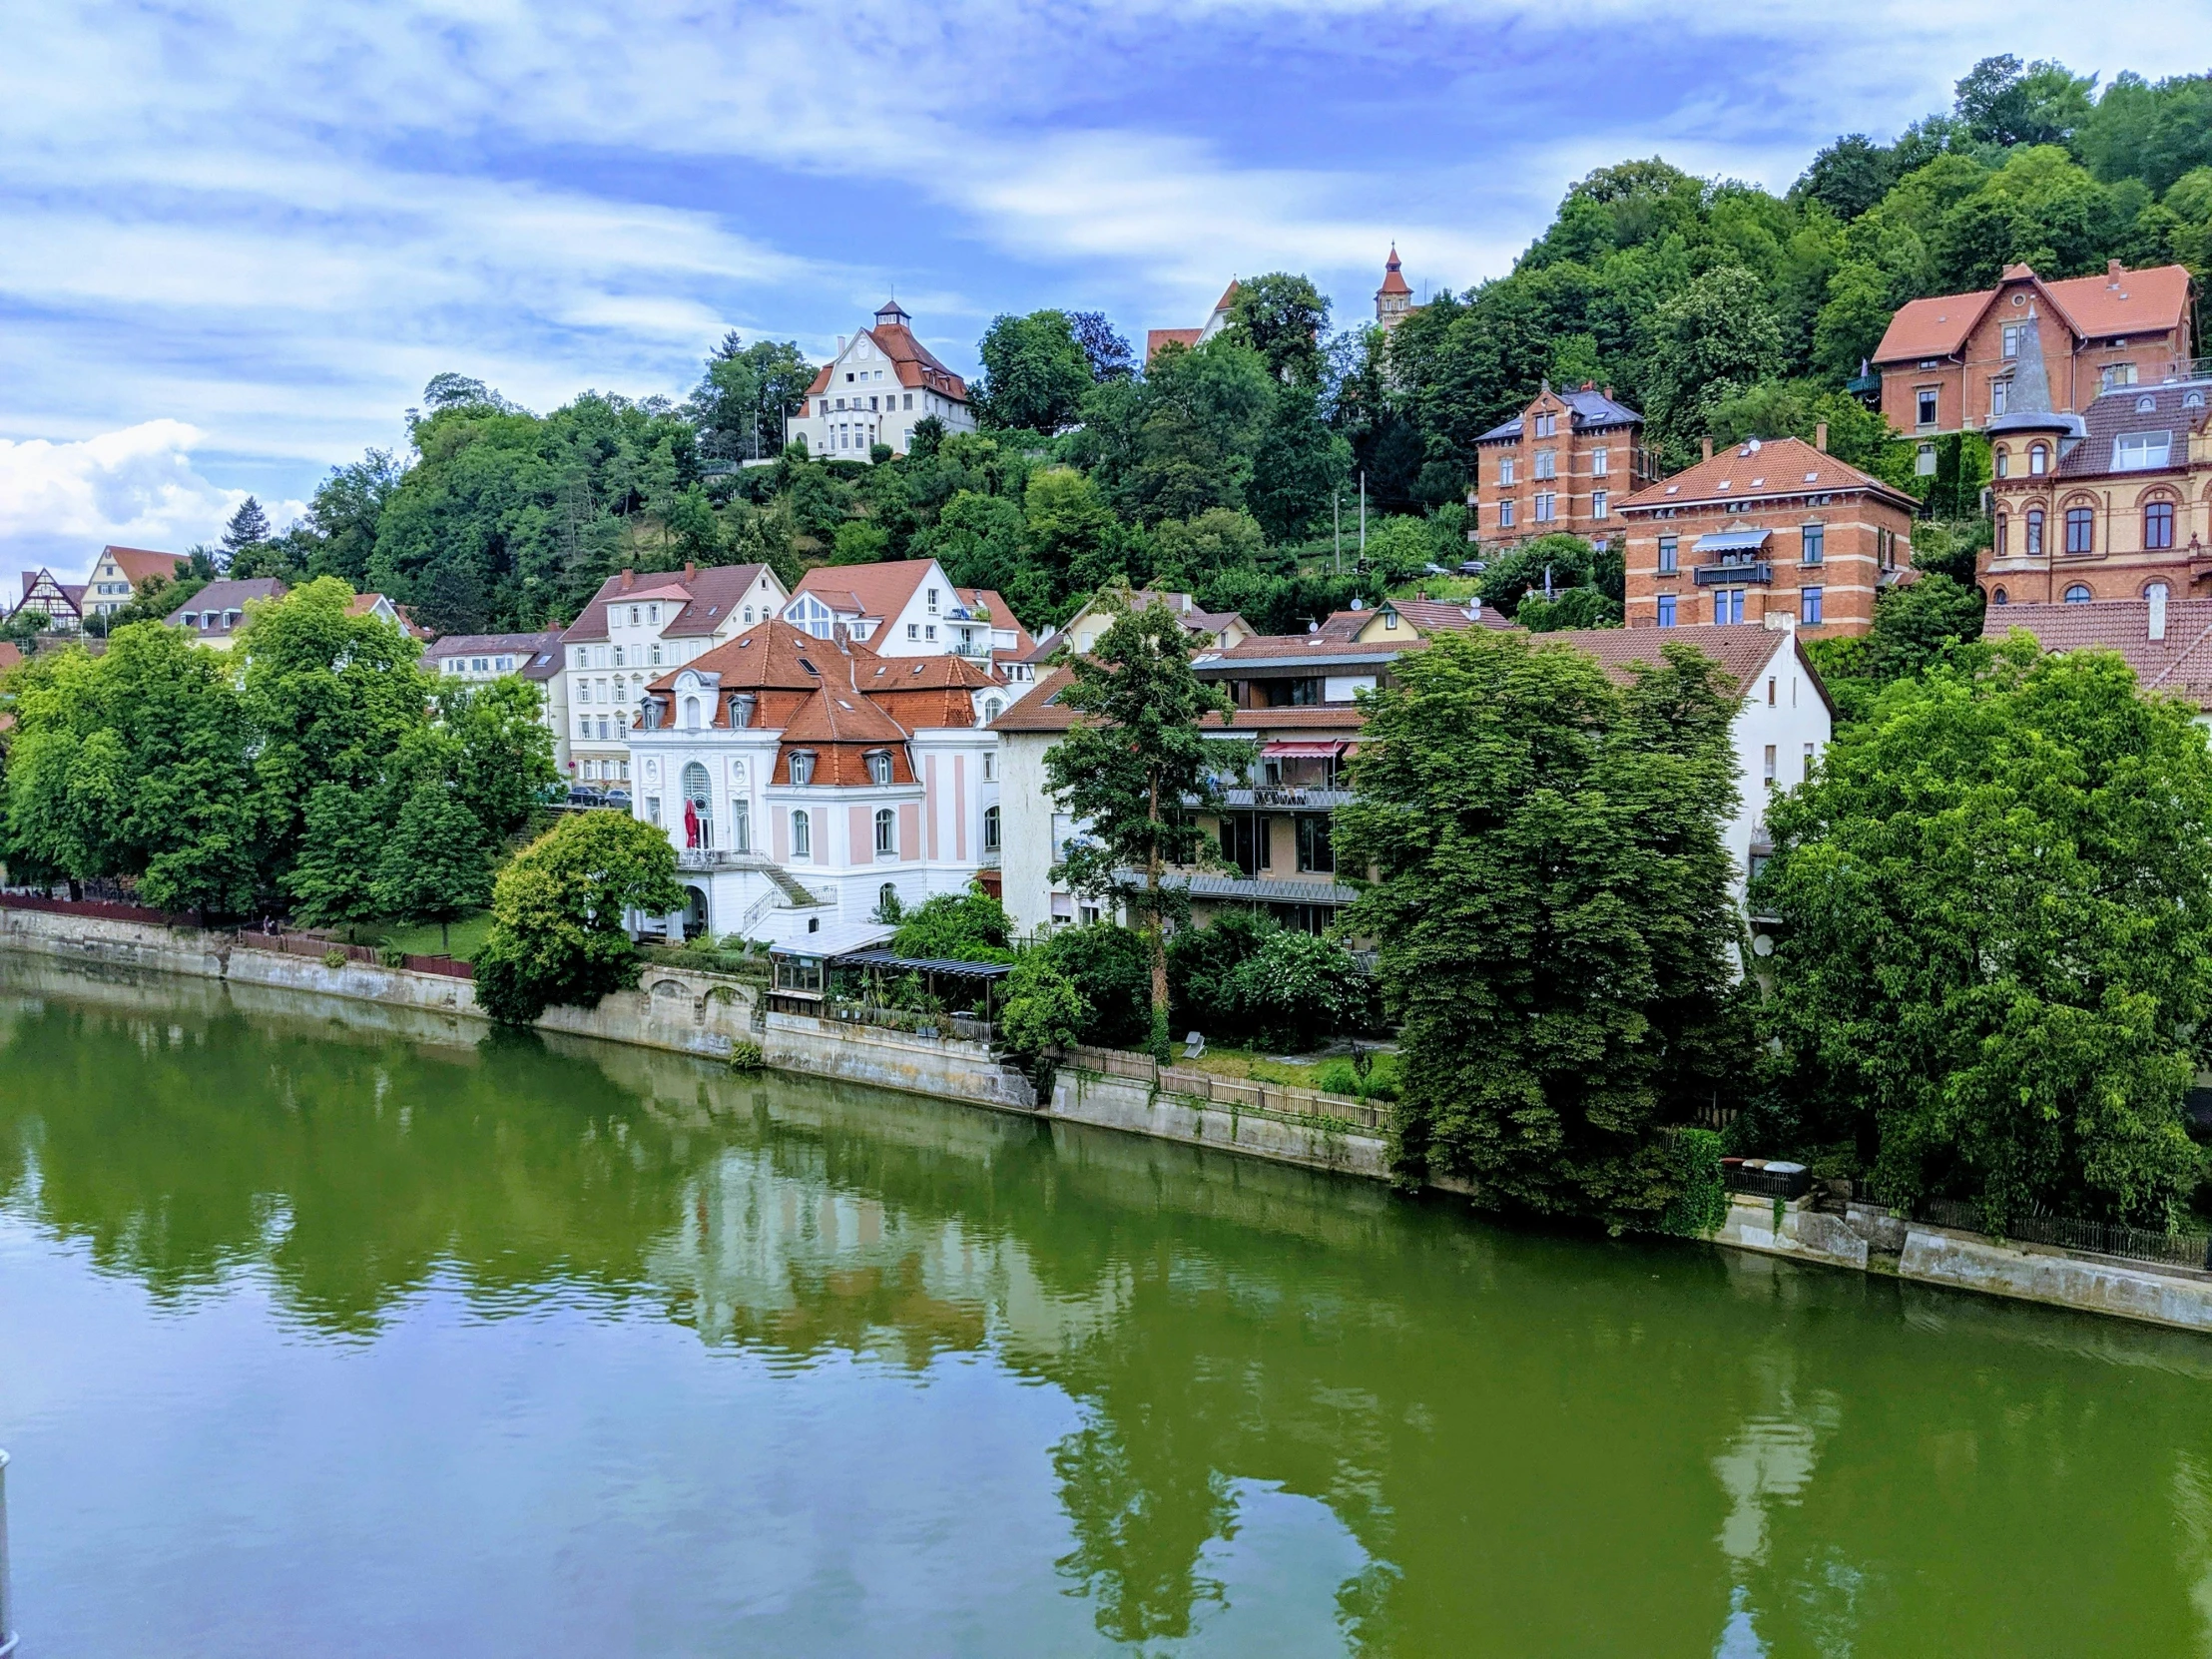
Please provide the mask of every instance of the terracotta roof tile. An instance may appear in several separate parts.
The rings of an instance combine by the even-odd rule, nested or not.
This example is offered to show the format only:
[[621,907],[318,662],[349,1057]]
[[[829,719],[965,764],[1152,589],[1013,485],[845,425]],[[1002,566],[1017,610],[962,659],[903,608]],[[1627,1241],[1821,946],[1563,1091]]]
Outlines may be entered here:
[[[2166,331],[2178,326],[2187,309],[2190,279],[2186,267],[2172,266],[2121,271],[2116,284],[2108,272],[2046,282],[2025,266],[2010,267],[2003,275],[2006,281],[2031,278],[2080,337]],[[1896,312],[1873,358],[1876,364],[1956,353],[2000,289],[1995,288],[1911,300]]]
[[608,604],[656,600],[685,606],[663,629],[665,637],[707,637],[727,625],[730,612],[751,589],[766,566],[754,563],[692,569],[688,572],[624,574],[609,577],[564,634],[567,642],[602,640],[608,637],[607,610]]
[[174,580],[178,573],[189,561],[187,555],[158,551],[110,545],[103,548],[103,557],[112,558],[121,572],[135,586],[152,575]]
[[2212,599],[2167,601],[2164,640],[2149,639],[2149,601],[1989,605],[1984,614],[1984,639],[2001,639],[2016,629],[2026,631],[2045,652],[2112,649],[2127,662],[2146,691],[2171,692],[2187,698],[2203,709],[2212,710]]
[[1623,512],[1703,502],[1735,502],[1806,493],[1863,490],[1876,492],[1912,510],[1919,504],[1889,485],[1798,438],[1791,437],[1760,442],[1757,450],[1735,445],[1630,495],[1618,505]]

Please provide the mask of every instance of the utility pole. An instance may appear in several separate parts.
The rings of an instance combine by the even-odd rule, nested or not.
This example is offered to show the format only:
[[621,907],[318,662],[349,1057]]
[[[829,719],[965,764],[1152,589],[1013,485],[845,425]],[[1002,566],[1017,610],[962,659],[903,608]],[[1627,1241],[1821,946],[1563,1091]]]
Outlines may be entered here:
[[1341,510],[1341,488],[1333,492],[1333,515],[1335,546],[1335,573],[1342,575],[1342,533]]
[[1358,565],[1363,574],[1366,569],[1366,557],[1367,513],[1365,479],[1365,473],[1363,468],[1359,475],[1360,491]]

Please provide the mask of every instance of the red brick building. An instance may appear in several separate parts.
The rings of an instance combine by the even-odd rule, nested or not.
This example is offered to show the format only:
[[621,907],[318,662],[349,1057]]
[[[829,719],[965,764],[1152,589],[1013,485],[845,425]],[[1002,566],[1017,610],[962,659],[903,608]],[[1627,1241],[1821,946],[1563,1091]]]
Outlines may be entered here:
[[1657,474],[1640,442],[1642,416],[1590,382],[1561,393],[1546,383],[1519,415],[1480,436],[1475,476],[1468,489],[1469,539],[1490,547],[1506,547],[1542,534],[1571,533],[1603,546],[1623,532],[1620,503]]
[[1625,525],[1625,622],[1630,629],[1704,624],[1761,624],[1783,618],[1813,636],[1864,634],[1871,628],[1876,595],[1910,567],[1914,499],[1825,452],[1825,428],[1816,444],[1789,438],[1732,447],[1629,497],[1619,508]]
[[2157,383],[2188,374],[2192,351],[2193,284],[2187,269],[2178,265],[2129,271],[2114,260],[2098,275],[2047,281],[2026,265],[2011,266],[1992,289],[1913,300],[1897,310],[1872,361],[1882,380],[1881,410],[1898,432],[1926,439],[1982,427],[2015,407],[2014,383],[2024,337],[2035,331],[2047,370],[2052,408],[2079,412],[2106,389]]

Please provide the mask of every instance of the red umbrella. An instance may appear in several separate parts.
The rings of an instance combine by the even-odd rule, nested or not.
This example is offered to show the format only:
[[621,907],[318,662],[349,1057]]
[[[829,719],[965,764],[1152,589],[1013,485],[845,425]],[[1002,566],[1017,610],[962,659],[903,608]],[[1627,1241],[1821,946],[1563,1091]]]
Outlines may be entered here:
[[696,848],[699,844],[699,821],[695,803],[687,799],[685,803],[684,820],[687,847]]

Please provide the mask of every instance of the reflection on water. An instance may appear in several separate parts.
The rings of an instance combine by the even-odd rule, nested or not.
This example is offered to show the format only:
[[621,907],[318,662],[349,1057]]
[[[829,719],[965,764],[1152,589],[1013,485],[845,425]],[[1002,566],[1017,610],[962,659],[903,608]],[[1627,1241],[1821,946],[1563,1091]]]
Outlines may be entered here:
[[190,982],[135,982],[8,962],[0,987],[0,1438],[15,1450],[17,1579],[39,1653],[482,1651],[1299,1654],[1978,1654],[2212,1651],[2212,1344],[1689,1248],[1528,1236],[1347,1182],[1018,1118],[793,1079],[739,1079],[674,1055],[478,1033],[417,1014]]

